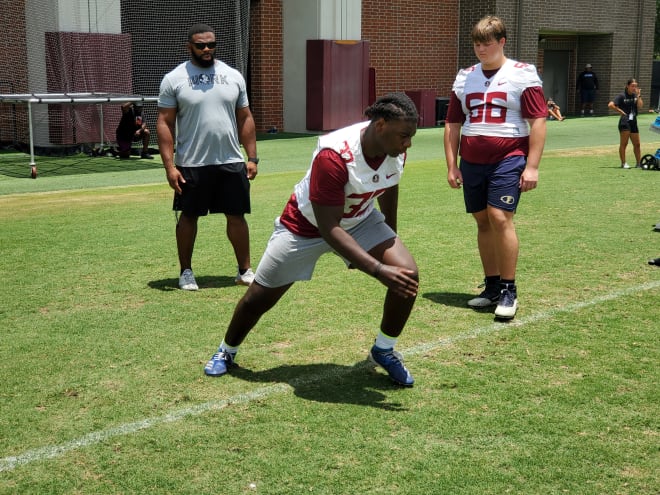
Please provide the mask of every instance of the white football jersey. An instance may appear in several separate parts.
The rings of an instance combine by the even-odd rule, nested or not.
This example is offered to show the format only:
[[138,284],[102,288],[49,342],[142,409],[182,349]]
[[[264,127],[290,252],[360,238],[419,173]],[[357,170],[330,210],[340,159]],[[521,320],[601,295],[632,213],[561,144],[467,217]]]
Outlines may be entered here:
[[[312,163],[319,152],[324,149],[332,149],[340,155],[348,170],[348,181],[344,188],[345,195],[344,214],[340,224],[342,228],[349,229],[357,225],[369,215],[374,208],[374,200],[388,188],[392,187],[399,183],[404,168],[405,154],[394,157],[386,156],[382,164],[375,170],[368,165],[362,152],[361,141],[361,130],[368,126],[370,122],[362,122],[330,133],[319,138],[317,147],[313,154]],[[305,177],[294,188],[298,209],[311,224],[318,227],[310,200],[310,188],[311,166]]]
[[530,87],[543,86],[534,65],[507,59],[504,64],[491,78],[487,78],[484,74],[480,63],[459,72],[454,83],[453,90],[460,101],[466,115],[466,119],[462,129],[462,135],[469,136],[520,137],[525,137],[529,135],[529,126],[522,116],[521,109],[521,96],[524,90]]

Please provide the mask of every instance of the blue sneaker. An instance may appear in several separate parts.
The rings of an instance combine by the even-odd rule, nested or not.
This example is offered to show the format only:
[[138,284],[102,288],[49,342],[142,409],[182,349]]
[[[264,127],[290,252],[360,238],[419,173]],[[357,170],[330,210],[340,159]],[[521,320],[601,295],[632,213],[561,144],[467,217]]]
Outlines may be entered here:
[[229,367],[235,366],[234,361],[235,356],[228,352],[218,350],[218,352],[214,354],[204,367],[204,373],[209,376],[215,376],[213,377],[221,376],[227,373]]
[[381,349],[373,345],[369,353],[369,359],[372,363],[380,366],[386,370],[392,380],[398,384],[404,386],[412,386],[414,382],[414,379],[404,365],[402,355],[392,349]]

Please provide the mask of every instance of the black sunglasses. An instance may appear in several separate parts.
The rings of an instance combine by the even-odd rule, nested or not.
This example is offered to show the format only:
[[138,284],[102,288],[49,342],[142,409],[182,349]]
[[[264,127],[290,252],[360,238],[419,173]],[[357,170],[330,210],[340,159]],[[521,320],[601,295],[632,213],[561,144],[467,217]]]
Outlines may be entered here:
[[210,49],[215,49],[216,45],[216,43],[214,40],[213,42],[201,43],[192,43],[198,50],[202,50],[207,47]]

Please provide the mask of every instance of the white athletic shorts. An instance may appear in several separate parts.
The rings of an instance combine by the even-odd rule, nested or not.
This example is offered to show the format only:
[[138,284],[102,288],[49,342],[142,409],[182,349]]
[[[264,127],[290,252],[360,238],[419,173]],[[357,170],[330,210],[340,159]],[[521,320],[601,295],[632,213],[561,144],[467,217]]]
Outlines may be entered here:
[[[270,238],[263,256],[260,261],[255,274],[255,281],[266,287],[277,288],[298,281],[311,280],[315,266],[320,256],[333,250],[322,237],[312,238],[295,235],[282,225],[278,216],[274,223],[274,231]],[[384,215],[378,210],[374,209],[365,220],[353,228],[347,231],[364,250],[368,251],[381,243],[398,236],[385,222]],[[347,266],[351,264],[342,257]]]

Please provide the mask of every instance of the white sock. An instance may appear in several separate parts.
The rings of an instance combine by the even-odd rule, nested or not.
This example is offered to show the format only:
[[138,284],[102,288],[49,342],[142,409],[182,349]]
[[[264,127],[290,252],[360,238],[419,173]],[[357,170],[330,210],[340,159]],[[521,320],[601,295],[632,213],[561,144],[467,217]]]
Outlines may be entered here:
[[235,356],[236,355],[239,348],[239,346],[230,346],[223,340],[219,348],[219,351],[224,352],[222,351],[229,353],[233,356]]
[[381,331],[379,331],[376,338],[375,342],[375,346],[380,349],[392,349],[395,345],[398,339],[393,337],[388,336]]

